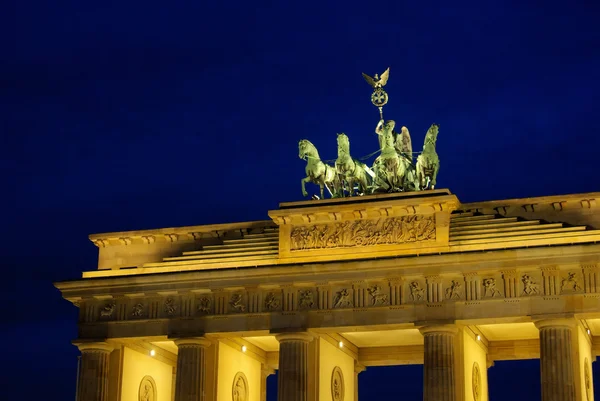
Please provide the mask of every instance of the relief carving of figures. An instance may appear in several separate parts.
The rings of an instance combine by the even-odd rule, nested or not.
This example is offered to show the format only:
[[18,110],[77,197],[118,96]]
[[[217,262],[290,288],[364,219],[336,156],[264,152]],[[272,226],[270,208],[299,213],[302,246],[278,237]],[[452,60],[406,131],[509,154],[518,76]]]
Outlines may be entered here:
[[204,297],[199,300],[198,305],[198,311],[202,313],[210,313],[211,311],[212,302],[210,298],[206,297]]
[[276,297],[274,293],[269,293],[265,298],[265,309],[272,311],[277,310],[281,306],[281,302],[280,298]]
[[138,392],[138,401],[156,401],[157,397],[156,396],[156,385],[154,379],[150,376],[144,376],[141,381]]
[[232,401],[248,401],[248,385],[247,380],[243,372],[238,372],[234,378],[232,390]]
[[143,304],[139,303],[135,305],[134,305],[132,309],[132,316],[135,317],[142,317],[144,312],[144,308]]
[[434,216],[417,216],[388,217],[375,220],[368,220],[348,221],[340,223],[293,227],[291,235],[291,250],[302,250],[361,246],[371,246],[387,244],[399,244],[430,240],[435,240],[436,231]]
[[113,303],[107,303],[100,311],[100,317],[108,318],[112,317],[115,309],[115,304]]
[[460,299],[461,297],[460,290],[462,286],[460,282],[455,280],[452,280],[450,287],[445,290],[445,294],[447,299],[451,299],[455,298]]
[[568,277],[562,280],[561,285],[561,291],[565,291],[565,289],[571,291],[578,291],[582,290],[582,288],[579,284],[576,277],[576,273],[572,272],[568,272]]
[[246,308],[244,304],[243,303],[243,295],[241,294],[233,294],[230,303],[230,305],[234,311],[241,312],[245,312]]
[[350,298],[350,294],[348,290],[349,289],[342,289],[341,291],[337,292],[336,298],[333,307],[335,308],[348,307],[352,306],[352,302]]
[[472,385],[473,397],[474,401],[480,401],[481,397],[481,374],[479,366],[477,362],[474,362],[472,370]]
[[539,288],[538,284],[533,281],[529,275],[525,274],[522,276],[522,280],[524,287],[523,294],[528,295],[539,294]]
[[378,305],[384,305],[388,303],[388,295],[383,293],[380,286],[376,285],[375,285],[371,287],[367,289],[367,290],[371,297],[372,303],[373,306]]
[[168,316],[172,316],[176,313],[177,309],[177,306],[172,298],[167,298],[165,301],[164,305],[164,309]]
[[313,292],[310,290],[301,290],[299,293],[299,307],[302,309],[308,309],[313,307],[314,305]]
[[483,280],[484,292],[484,296],[489,296],[493,297],[497,295],[501,297],[501,295],[500,291],[496,288],[496,279],[494,278],[487,278]]
[[425,290],[419,286],[421,285],[416,281],[412,281],[409,286],[412,301],[416,301],[423,300],[425,296]]
[[333,370],[331,379],[331,383],[332,401],[344,401],[344,381],[342,369],[336,366]]

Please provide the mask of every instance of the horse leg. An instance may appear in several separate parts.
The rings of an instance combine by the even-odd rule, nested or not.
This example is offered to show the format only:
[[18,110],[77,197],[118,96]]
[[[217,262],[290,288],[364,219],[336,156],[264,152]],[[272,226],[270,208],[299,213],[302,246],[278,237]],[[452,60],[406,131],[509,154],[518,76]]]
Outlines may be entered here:
[[308,177],[306,177],[301,180],[302,193],[305,198],[308,194],[305,188],[305,184],[310,181],[310,178]]
[[321,198],[319,199],[324,199],[324,188],[325,184],[326,183],[322,182],[320,184],[320,194]]
[[439,169],[439,161],[435,166],[434,170],[432,174],[431,187],[432,191],[434,189],[437,181],[437,176]]

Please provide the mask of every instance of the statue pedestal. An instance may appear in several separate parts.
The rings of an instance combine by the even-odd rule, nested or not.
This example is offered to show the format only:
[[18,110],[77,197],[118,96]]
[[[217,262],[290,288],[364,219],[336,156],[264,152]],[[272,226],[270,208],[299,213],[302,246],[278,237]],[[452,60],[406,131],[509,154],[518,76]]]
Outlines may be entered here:
[[460,204],[459,199],[448,190],[434,190],[428,191],[374,195],[334,199],[281,203],[279,210],[270,211],[269,215],[279,227],[279,249],[280,263],[296,263],[300,261],[311,262],[426,254],[448,251],[448,246],[450,215]]

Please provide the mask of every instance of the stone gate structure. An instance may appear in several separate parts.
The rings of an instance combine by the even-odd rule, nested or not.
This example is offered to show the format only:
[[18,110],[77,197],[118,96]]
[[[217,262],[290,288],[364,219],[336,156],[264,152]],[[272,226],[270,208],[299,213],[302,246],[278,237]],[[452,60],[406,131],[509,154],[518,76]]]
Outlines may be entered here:
[[544,197],[464,204],[446,189],[420,192],[285,203],[270,213],[268,221],[97,234],[89,236],[99,250],[98,269],[84,272],[81,279],[56,283],[64,298],[79,308],[79,335],[74,341],[81,351],[77,401],[265,401],[267,376],[278,370],[278,396],[280,401],[357,401],[358,376],[366,367],[422,363],[424,371],[424,401],[488,401],[487,370],[498,360],[540,358],[543,401],[593,401],[592,363],[600,349],[600,296],[600,217],[597,203],[600,193]]

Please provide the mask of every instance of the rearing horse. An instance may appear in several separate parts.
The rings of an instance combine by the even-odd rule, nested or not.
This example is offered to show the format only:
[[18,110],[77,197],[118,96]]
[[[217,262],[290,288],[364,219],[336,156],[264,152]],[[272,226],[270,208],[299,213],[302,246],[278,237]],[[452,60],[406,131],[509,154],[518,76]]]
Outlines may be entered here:
[[346,182],[349,196],[354,196],[354,186],[355,182],[358,183],[358,188],[359,194],[366,194],[369,186],[369,179],[367,173],[366,166],[362,163],[353,159],[350,155],[349,150],[349,138],[343,133],[337,135],[338,155],[335,165],[337,172],[341,177],[342,185]]
[[319,154],[315,146],[309,141],[305,139],[299,141],[299,157],[308,162],[305,169],[306,173],[306,177],[301,180],[303,197],[308,195],[304,185],[308,182],[312,182],[320,186],[320,191],[321,199],[324,199],[324,187],[327,187],[332,197],[339,197],[341,192],[341,183],[335,168],[326,164],[320,159]]

